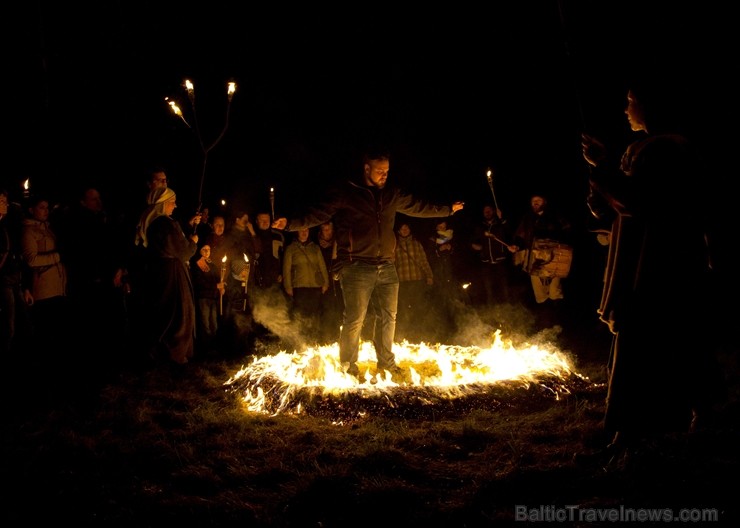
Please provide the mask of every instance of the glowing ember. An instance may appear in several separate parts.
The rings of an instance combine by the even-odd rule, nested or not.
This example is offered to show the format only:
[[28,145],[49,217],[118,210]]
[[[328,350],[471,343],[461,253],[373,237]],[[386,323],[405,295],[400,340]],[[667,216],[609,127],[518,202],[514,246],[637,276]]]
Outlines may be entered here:
[[411,413],[418,415],[431,407],[473,406],[472,401],[486,400],[485,405],[499,404],[517,392],[543,394],[558,399],[562,393],[570,393],[575,384],[588,383],[587,379],[575,373],[568,358],[556,349],[527,344],[517,350],[509,341],[504,342],[497,330],[491,348],[399,343],[393,344],[397,362],[404,372],[402,378],[385,371],[374,372],[376,363],[374,350],[371,342],[362,342],[359,353],[360,381],[342,371],[337,345],[309,348],[302,353],[282,351],[274,355],[257,358],[247,367],[243,368],[224,384],[240,395],[249,411],[271,414],[294,413],[324,414],[337,418],[355,417],[369,412],[386,414],[390,410],[396,413],[411,406]]

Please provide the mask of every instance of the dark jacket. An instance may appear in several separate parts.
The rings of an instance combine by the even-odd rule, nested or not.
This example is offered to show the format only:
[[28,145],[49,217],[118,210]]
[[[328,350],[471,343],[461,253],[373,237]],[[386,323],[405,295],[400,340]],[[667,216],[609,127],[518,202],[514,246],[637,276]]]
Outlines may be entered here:
[[535,240],[550,240],[567,244],[571,242],[571,226],[569,221],[546,205],[543,210],[542,214],[536,214],[530,210],[522,218],[514,233],[514,241],[520,248],[531,249]]
[[196,243],[185,236],[178,222],[170,217],[163,215],[153,220],[147,229],[148,247],[148,264],[146,276],[147,286],[147,298],[146,307],[148,311],[146,321],[149,326],[150,337],[154,343],[161,343],[165,345],[171,359],[177,363],[184,363],[193,356],[196,321],[193,287],[187,263],[196,251]]
[[[640,432],[688,431],[693,410],[706,410],[723,382],[714,362],[711,339],[716,333],[714,300],[705,231],[702,225],[704,202],[695,186],[685,184],[706,176],[692,146],[680,135],[649,136],[630,145],[622,159],[621,174],[600,167],[592,173],[591,186],[611,208],[612,228],[601,303],[598,312],[615,336],[610,357],[607,402],[604,424],[608,431]],[[690,204],[693,209],[691,217],[681,210]]]
[[373,263],[394,260],[396,239],[394,228],[396,213],[402,213],[412,217],[443,217],[450,216],[452,212],[451,206],[435,205],[405,193],[399,189],[388,184],[382,189],[366,186],[350,181],[330,191],[327,200],[319,206],[311,208],[305,217],[291,220],[286,228],[289,231],[296,231],[302,228],[317,226],[331,219],[334,223],[337,243],[337,261],[344,262],[358,260]]
[[480,262],[487,264],[495,264],[505,262],[510,259],[511,254],[505,244],[511,239],[511,231],[508,223],[506,219],[500,219],[496,218],[490,223],[484,220],[474,228],[473,235],[473,243],[480,245],[482,249],[476,252]]
[[[684,305],[689,312],[698,306],[706,305],[706,293],[710,261],[705,228],[702,224],[706,206],[699,191],[677,182],[695,181],[702,170],[693,148],[683,136],[668,134],[647,137],[630,144],[621,161],[621,177],[600,168],[592,173],[591,188],[612,209],[606,216],[612,220],[608,262],[599,314],[613,331],[621,325],[621,316],[642,310],[648,316],[670,309],[677,310]],[[696,213],[689,221],[677,222],[681,215],[672,208],[691,203]]]
[[208,261],[207,264],[209,268],[208,271],[203,271],[196,262],[201,259],[193,257],[190,262],[189,270],[192,282],[195,300],[206,299],[218,300],[221,296],[217,286],[220,281],[221,271],[223,265],[225,271],[225,263],[220,262]]
[[22,279],[26,279],[24,283],[29,284],[29,275],[27,269],[23,264],[20,236],[20,222],[7,216],[0,217],[0,286],[13,287],[21,287]]
[[278,231],[271,229],[264,230],[256,228],[256,241],[257,255],[254,270],[256,284],[260,287],[267,288],[279,282],[282,274],[282,264],[284,245],[285,243],[283,234]]

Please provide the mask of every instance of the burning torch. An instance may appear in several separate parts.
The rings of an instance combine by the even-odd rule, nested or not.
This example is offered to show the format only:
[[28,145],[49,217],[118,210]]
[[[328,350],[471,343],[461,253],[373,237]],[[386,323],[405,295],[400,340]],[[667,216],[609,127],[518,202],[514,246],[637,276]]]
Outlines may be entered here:
[[247,305],[248,282],[250,270],[250,262],[246,254],[243,255],[246,265],[244,272],[244,280],[243,284],[244,288],[243,311],[246,311]]
[[176,102],[167,97],[165,99],[173,114],[182,120],[188,128],[194,131],[202,152],[202,160],[200,180],[198,195],[198,213],[201,209],[204,182],[209,152],[221,141],[224,136],[228,127],[232,101],[237,88],[236,82],[232,80],[228,81],[226,85],[227,91],[227,103],[225,120],[224,125],[219,135],[209,144],[205,143],[199,127],[195,102],[195,88],[193,83],[190,79],[185,79],[183,85],[185,88],[190,105],[190,111],[193,122],[193,126],[186,120],[181,109]]
[[[225,254],[222,260],[220,280],[222,284],[224,283],[226,270],[226,265],[227,257]],[[220,315],[223,315],[223,301],[224,291],[223,287],[220,291],[220,302],[219,307]]]
[[270,190],[269,196],[271,208],[272,217],[272,221],[276,220],[275,219],[275,210],[274,206],[275,198],[274,188],[271,187]]
[[[493,198],[495,210],[496,215],[499,215],[499,210],[493,185],[492,170],[488,167],[486,174],[487,179],[489,187],[491,191]],[[484,235],[493,239],[507,247],[511,251],[513,251],[513,246],[505,242],[495,235],[488,230]]]
[[489,167],[487,171],[486,175],[489,187],[491,191],[493,197],[494,203],[494,205],[497,211],[499,209],[497,203],[496,197],[493,184],[492,171]]

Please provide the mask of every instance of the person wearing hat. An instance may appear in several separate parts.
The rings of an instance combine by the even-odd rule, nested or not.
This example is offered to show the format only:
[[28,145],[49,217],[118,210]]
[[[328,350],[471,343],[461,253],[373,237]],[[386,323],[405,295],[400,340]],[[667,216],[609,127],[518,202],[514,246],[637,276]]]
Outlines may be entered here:
[[149,205],[142,215],[138,226],[137,243],[146,249],[145,297],[146,301],[145,335],[152,354],[156,356],[163,355],[175,364],[184,365],[193,357],[196,328],[196,317],[193,288],[187,264],[197,249],[198,235],[185,236],[180,224],[171,217],[176,207],[176,193],[170,188],[161,187],[151,190],[148,199]]

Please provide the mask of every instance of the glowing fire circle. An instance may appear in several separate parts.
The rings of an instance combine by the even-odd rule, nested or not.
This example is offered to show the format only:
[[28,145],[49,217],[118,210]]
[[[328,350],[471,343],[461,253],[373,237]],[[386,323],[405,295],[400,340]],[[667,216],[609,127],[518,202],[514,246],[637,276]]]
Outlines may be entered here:
[[575,372],[567,356],[552,346],[530,345],[514,348],[510,342],[504,342],[497,331],[492,346],[488,348],[399,343],[393,345],[397,363],[403,369],[403,376],[391,376],[390,372],[374,372],[375,360],[373,345],[367,341],[361,344],[358,363],[363,374],[360,381],[342,371],[337,345],[306,349],[302,353],[282,351],[276,354],[257,358],[230,378],[225,384],[229,390],[237,393],[249,411],[273,415],[305,413],[338,421],[347,421],[370,415],[420,418],[435,417],[450,413],[456,415],[476,409],[490,410],[546,398],[558,400],[564,395],[589,390],[594,386],[588,379]]

